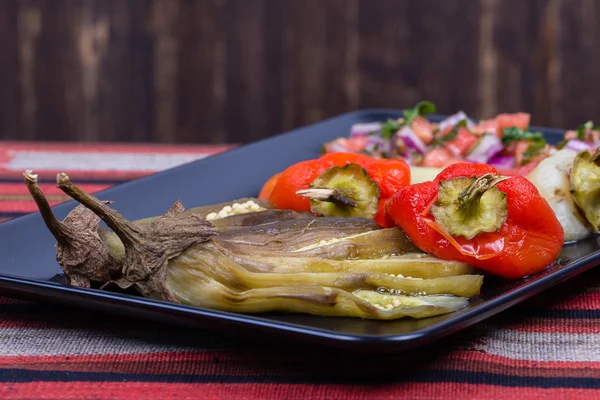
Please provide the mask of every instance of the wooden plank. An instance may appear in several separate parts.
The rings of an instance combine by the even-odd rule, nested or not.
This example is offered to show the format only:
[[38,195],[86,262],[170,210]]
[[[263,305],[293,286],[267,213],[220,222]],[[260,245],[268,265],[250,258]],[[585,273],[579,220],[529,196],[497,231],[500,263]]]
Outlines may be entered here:
[[0,50],[0,88],[0,137],[7,139],[17,139],[19,131],[20,95],[19,82],[18,78],[19,74],[19,52],[17,44],[18,30],[17,3],[10,1],[0,2]]
[[589,119],[598,119],[600,83],[596,73],[600,58],[597,48],[600,40],[600,3],[595,0],[405,0],[67,0],[3,0],[0,6],[0,139],[114,141],[199,142],[248,142],[358,108],[384,107],[405,108],[424,98],[434,101],[442,114],[462,109],[476,117],[489,117],[497,112],[532,111],[534,124],[571,128]]
[[78,50],[78,34],[82,23],[82,2],[71,2],[63,0],[48,2],[38,0],[21,3],[19,10],[19,34],[21,93],[23,104],[21,117],[23,133],[18,136],[25,139],[60,140],[84,140],[90,137],[84,128],[87,105],[83,99],[82,73]]
[[[172,78],[174,92],[172,102],[167,105],[157,92],[157,99],[163,107],[173,108],[174,124],[168,131],[162,126],[159,137],[164,141],[221,143],[226,141],[224,117],[224,109],[227,101],[225,64],[226,56],[224,29],[226,23],[224,12],[225,2],[217,0],[181,2],[178,18],[172,22],[177,25],[173,40],[176,40],[174,54],[167,55],[173,60],[164,60],[157,56],[155,60],[155,64],[175,62],[174,77],[159,77],[164,81]],[[154,0],[156,4],[160,3],[165,7],[171,7],[171,1]]]
[[152,38],[148,28],[149,22],[150,4],[149,0],[121,1],[111,1],[96,0],[93,5],[91,18],[85,29],[91,38],[82,49],[95,49],[95,67],[90,70],[85,67],[84,78],[89,79],[84,83],[92,88],[83,94],[92,98],[88,101],[95,106],[88,109],[87,128],[91,133],[90,139],[96,141],[152,141],[154,132],[153,115],[154,99],[152,57]]
[[282,127],[282,74],[281,70],[283,53],[282,26],[282,19],[286,2],[259,0],[249,2],[242,0],[229,0],[225,9],[226,18],[227,100],[226,123],[229,141],[245,143],[278,133]]
[[600,18],[600,4],[594,0],[582,0],[577,2],[577,7],[572,1],[564,0],[560,2],[560,32],[558,52],[560,52],[561,61],[557,69],[558,78],[555,83],[560,86],[560,91],[556,96],[556,109],[564,111],[556,119],[557,125],[562,126],[574,127],[591,119],[595,120],[596,123],[600,123],[600,77],[598,73],[600,62],[600,26],[598,22]]
[[361,0],[359,4],[359,20],[358,24],[359,38],[359,59],[360,93],[359,108],[383,107],[388,108],[406,108],[423,98],[418,84],[419,66],[414,64],[415,52],[415,46],[411,45],[410,22],[408,16],[410,9],[410,2],[404,1],[385,0],[374,2],[366,0]]
[[358,91],[355,86],[358,82],[357,55],[358,57],[356,32],[358,5],[357,0],[309,0],[287,2],[288,8],[285,16],[283,77],[284,81],[284,128],[289,129],[321,120],[355,108],[358,104]]
[[[411,0],[408,4],[408,9],[405,15],[408,32],[407,42],[409,58],[405,67],[413,79],[411,86],[418,94],[417,100],[428,99],[437,105],[439,113],[448,115],[462,109],[469,114],[477,115],[479,111],[479,101],[476,89],[480,83],[478,79],[479,37],[479,28],[480,3],[469,0],[438,1],[434,0]],[[404,51],[406,48],[398,48],[394,51]],[[395,23],[393,19],[386,23]]]
[[459,109],[476,114],[478,110],[477,84],[478,66],[476,62],[479,44],[476,31],[479,7],[477,2],[466,0],[441,2],[428,0],[403,2],[389,1],[370,2],[362,0],[360,14],[360,29],[361,107],[406,108],[421,100],[427,99],[435,103],[440,113],[452,113]]

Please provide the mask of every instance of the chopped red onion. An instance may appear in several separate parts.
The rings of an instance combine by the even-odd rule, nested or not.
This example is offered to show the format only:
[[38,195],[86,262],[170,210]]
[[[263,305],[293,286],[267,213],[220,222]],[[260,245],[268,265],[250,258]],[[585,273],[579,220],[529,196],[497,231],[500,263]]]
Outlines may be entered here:
[[503,146],[501,141],[496,135],[492,134],[487,134],[482,136],[473,149],[469,153],[466,157],[467,161],[478,163],[488,163],[490,159],[499,153],[503,150]]
[[412,156],[410,155],[406,156],[403,156],[399,158],[403,160],[410,166],[414,165],[414,160]]
[[586,150],[591,150],[595,147],[590,143],[588,143],[580,140],[574,139],[568,141],[564,147],[565,149],[569,149],[578,152]]
[[405,126],[399,130],[396,134],[398,137],[402,138],[407,147],[415,150],[422,154],[426,153],[428,149],[426,145],[421,140],[414,132],[410,127]]
[[492,157],[488,162],[488,164],[498,169],[510,169],[515,167],[515,160],[514,156],[510,155],[499,155]]
[[368,140],[365,146],[365,150],[369,152],[377,151],[378,152],[383,152],[389,154],[391,148],[391,144],[389,140],[386,140],[381,137],[382,136],[375,135],[369,136]]
[[382,124],[378,122],[371,123],[360,123],[352,125],[350,132],[350,137],[359,136],[365,136],[373,132],[378,131],[382,128]]
[[437,125],[440,132],[447,128],[456,126],[459,123],[464,120],[466,121],[466,127],[470,130],[475,124],[470,120],[469,120],[467,115],[463,111],[459,111],[459,112],[446,118]]
[[326,144],[325,147],[326,152],[330,153],[335,152],[349,152],[347,148],[337,140],[334,141]]

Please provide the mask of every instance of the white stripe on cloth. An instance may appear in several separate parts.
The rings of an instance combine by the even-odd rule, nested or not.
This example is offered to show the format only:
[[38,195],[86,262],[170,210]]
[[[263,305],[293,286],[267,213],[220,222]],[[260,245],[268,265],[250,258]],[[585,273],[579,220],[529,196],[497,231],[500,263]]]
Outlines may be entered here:
[[174,352],[230,349],[235,347],[235,343],[217,334],[200,331],[180,332],[173,332],[165,329],[155,332],[123,330],[123,331],[76,329],[11,328],[0,328],[0,357],[29,356],[78,355],[111,354],[137,354],[161,352]]
[[[144,332],[92,330],[79,329],[2,328],[0,332],[0,356],[41,356],[64,355],[121,354],[134,354],[158,352],[230,349],[236,345],[234,340],[225,338],[218,334],[201,331],[165,332],[165,334]],[[480,338],[471,348],[491,354],[519,360],[580,362],[600,362],[600,334],[531,333],[504,329],[487,329],[487,334]]]
[[485,333],[472,348],[491,354],[521,360],[546,361],[587,362],[600,362],[600,333],[592,334],[526,332],[501,328],[487,328]]
[[66,168],[73,170],[96,171],[159,171],[177,166],[207,157],[209,154],[169,153],[146,153],[76,152],[40,151],[17,151],[12,154],[11,159],[3,165],[8,170],[21,171],[25,169],[42,170],[58,170]]

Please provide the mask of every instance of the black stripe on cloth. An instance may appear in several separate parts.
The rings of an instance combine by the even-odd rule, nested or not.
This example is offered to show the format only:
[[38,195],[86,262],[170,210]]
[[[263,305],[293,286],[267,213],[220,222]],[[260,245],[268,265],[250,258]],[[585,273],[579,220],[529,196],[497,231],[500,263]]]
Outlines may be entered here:
[[591,309],[587,310],[583,309],[572,309],[568,310],[560,309],[550,309],[526,308],[517,306],[511,309],[511,317],[532,317],[550,319],[600,319],[600,310],[596,309]]
[[567,388],[600,389],[600,380],[592,378],[552,377],[530,377],[485,373],[456,371],[452,370],[432,371],[420,371],[416,374],[409,374],[398,377],[397,374],[392,381],[386,378],[370,379],[364,379],[354,376],[350,377],[314,376],[310,375],[300,376],[279,376],[265,375],[243,376],[214,375],[140,374],[99,372],[42,371],[19,369],[5,369],[0,371],[0,382],[5,383],[54,382],[154,382],[177,383],[263,383],[286,384],[349,384],[354,385],[378,383],[430,382],[434,383],[449,382],[514,387]]

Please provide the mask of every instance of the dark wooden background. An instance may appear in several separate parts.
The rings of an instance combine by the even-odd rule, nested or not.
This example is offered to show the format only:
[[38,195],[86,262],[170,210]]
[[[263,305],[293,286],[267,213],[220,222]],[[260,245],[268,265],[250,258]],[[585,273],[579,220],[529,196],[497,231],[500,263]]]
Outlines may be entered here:
[[404,108],[424,98],[435,102],[442,113],[450,113],[462,109],[476,117],[487,117],[499,111],[532,111],[533,123],[566,128],[600,116],[600,1],[591,0],[0,0],[0,139],[41,140],[194,142],[248,142],[351,110],[375,107]]

